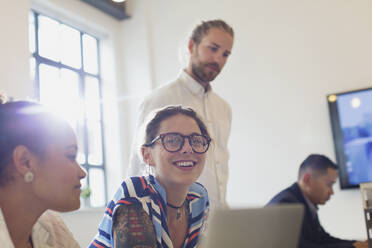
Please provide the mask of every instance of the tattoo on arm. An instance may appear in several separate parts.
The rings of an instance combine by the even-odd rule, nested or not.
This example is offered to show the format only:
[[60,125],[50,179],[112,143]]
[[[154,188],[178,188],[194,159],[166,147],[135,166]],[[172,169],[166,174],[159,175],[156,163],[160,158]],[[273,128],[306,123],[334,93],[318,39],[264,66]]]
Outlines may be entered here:
[[114,248],[155,248],[157,247],[156,236],[153,224],[148,215],[142,208],[141,206],[135,205],[121,205],[115,212],[113,219],[113,228]]

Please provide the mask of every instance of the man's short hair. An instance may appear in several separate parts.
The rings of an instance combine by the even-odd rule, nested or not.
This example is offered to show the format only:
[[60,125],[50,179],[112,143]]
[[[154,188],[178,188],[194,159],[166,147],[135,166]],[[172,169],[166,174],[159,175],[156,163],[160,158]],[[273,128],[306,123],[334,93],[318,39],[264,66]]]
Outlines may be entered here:
[[209,30],[213,28],[218,28],[225,31],[226,32],[231,35],[232,39],[234,36],[234,32],[232,27],[222,20],[218,19],[215,20],[203,21],[202,22],[202,23],[195,27],[193,31],[192,32],[190,39],[197,45],[200,43],[204,36],[208,34]]
[[322,175],[327,173],[328,168],[331,168],[337,170],[338,166],[326,156],[319,154],[311,154],[302,162],[300,166],[298,175],[298,179],[301,179],[305,172],[310,169],[310,170],[315,171]]

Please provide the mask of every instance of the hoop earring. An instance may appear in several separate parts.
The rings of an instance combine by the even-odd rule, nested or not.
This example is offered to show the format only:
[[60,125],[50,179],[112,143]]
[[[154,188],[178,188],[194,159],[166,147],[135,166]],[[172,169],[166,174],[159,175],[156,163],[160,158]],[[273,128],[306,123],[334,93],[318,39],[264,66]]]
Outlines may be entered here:
[[27,184],[28,183],[32,182],[34,178],[34,174],[31,172],[29,171],[25,173],[24,176],[24,180]]

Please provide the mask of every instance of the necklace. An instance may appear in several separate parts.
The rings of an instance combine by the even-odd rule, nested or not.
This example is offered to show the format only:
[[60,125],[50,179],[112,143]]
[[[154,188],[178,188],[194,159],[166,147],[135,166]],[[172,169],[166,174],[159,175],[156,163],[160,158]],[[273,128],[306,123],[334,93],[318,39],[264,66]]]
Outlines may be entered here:
[[176,218],[179,223],[180,221],[182,216],[181,209],[184,205],[185,201],[179,206],[175,206],[167,202],[167,206],[171,207],[172,208],[177,210]]

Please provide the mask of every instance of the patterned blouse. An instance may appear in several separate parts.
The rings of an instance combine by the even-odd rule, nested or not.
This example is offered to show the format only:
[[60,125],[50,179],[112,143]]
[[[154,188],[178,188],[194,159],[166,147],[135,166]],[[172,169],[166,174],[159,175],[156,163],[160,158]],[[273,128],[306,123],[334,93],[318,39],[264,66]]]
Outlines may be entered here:
[[[157,245],[160,248],[173,248],[166,220],[167,215],[166,200],[166,191],[154,177],[150,175],[149,177],[132,177],[124,181],[116,193],[113,200],[109,202],[101,222],[98,229],[98,233],[88,248],[108,248],[114,247],[112,228],[113,223],[112,218],[115,214],[115,210],[121,205],[127,205],[136,204],[140,205],[149,216],[153,223],[156,235]],[[205,222],[209,208],[208,194],[205,188],[199,183],[195,183],[190,186],[186,199],[186,203],[190,213],[188,217],[188,225],[186,237],[184,243],[183,248],[189,248],[196,247],[198,240],[204,229]]]

